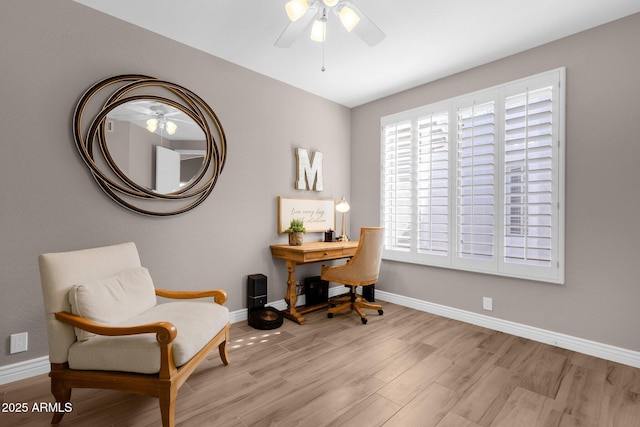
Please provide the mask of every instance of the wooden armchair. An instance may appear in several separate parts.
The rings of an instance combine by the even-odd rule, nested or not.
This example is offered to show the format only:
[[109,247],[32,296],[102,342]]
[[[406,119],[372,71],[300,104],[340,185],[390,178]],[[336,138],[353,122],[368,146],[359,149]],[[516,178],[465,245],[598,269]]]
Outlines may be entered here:
[[[228,297],[223,290],[196,291],[172,291],[155,289],[147,270],[141,266],[135,243],[125,244],[70,252],[44,254],[39,256],[39,263],[48,333],[51,390],[61,409],[70,401],[72,388],[98,388],[120,390],[159,398],[163,427],[174,426],[175,403],[178,389],[212,349],[217,345],[221,360],[226,366],[229,362],[226,345],[229,339],[228,309],[222,305]],[[161,304],[156,304],[156,296],[180,300]],[[54,413],[52,424],[59,424],[65,412]],[[213,298],[211,302],[192,299]]]
[[383,314],[382,305],[372,304],[356,293],[356,287],[361,286],[367,286],[377,283],[381,264],[384,228],[379,227],[362,227],[358,247],[355,254],[346,264],[337,266],[322,266],[321,275],[322,280],[340,283],[350,288],[349,296],[343,299],[335,299],[327,312],[330,319],[335,313],[349,309],[356,311],[359,315],[363,324],[367,324],[367,319],[363,309],[373,309],[378,311],[379,315]]

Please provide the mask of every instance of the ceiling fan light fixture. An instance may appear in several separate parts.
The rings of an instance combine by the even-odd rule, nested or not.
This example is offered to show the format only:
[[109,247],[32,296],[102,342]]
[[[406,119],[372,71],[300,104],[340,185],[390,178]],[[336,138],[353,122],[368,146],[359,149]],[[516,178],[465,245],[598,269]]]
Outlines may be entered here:
[[326,28],[326,19],[319,19],[314,21],[311,31],[310,38],[314,41],[321,42],[325,42]]
[[150,132],[152,133],[155,132],[158,126],[158,119],[154,118],[153,118],[146,120],[146,129]]
[[165,125],[165,129],[169,135],[174,135],[177,129],[177,125],[173,122],[171,121],[167,121]]
[[349,7],[345,5],[340,10],[338,13],[341,22],[345,29],[350,32],[359,24],[360,18],[358,14],[354,10]]
[[289,19],[293,22],[301,18],[305,14],[309,7],[308,0],[290,0],[285,6],[286,11]]
[[324,4],[328,6],[328,7],[332,7],[336,5],[339,1],[340,0],[323,0]]

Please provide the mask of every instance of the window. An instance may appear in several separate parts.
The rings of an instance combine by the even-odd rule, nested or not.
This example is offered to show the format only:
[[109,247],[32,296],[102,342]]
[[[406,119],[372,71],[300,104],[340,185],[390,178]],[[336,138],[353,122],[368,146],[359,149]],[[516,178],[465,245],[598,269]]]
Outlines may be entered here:
[[564,282],[564,69],[562,68],[478,92],[382,118],[381,221],[385,228],[384,258],[394,260],[560,283]]

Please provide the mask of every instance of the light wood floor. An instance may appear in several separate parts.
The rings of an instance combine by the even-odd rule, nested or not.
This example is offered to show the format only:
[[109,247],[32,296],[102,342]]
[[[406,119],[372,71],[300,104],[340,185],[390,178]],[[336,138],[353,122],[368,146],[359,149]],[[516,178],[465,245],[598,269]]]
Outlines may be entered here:
[[[595,427],[640,427],[640,370],[479,327],[383,302],[385,313],[382,317],[372,312],[367,325],[362,325],[355,314],[338,314],[331,320],[322,312],[309,313],[307,325],[300,326],[287,320],[281,328],[269,331],[254,330],[243,322],[232,325],[229,366],[223,367],[215,351],[179,391],[175,424],[186,427],[223,426],[419,426],[456,427],[488,426]],[[73,411],[65,416],[60,426],[159,426],[160,419],[157,401],[151,398],[110,391],[77,389],[72,394]],[[0,387],[2,402],[51,402],[48,378],[44,375]],[[0,427],[48,425],[51,413],[14,414],[0,413]]]

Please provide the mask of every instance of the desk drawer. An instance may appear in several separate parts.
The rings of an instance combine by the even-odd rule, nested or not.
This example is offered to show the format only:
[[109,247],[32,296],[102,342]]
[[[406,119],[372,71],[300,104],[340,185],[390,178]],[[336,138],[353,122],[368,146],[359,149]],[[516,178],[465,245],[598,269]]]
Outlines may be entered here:
[[324,259],[332,259],[339,258],[343,257],[343,248],[333,249],[317,251],[309,252],[305,253],[305,261],[308,261]]

